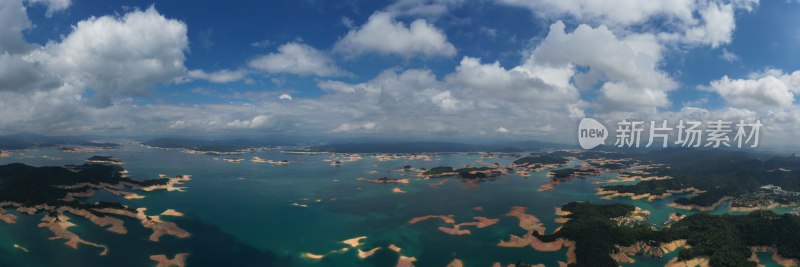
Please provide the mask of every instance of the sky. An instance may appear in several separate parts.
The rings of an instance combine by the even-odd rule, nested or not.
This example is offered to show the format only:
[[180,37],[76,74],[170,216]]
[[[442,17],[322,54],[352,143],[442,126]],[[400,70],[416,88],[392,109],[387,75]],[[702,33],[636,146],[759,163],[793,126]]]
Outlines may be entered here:
[[218,1],[0,0],[0,134],[25,132],[60,135],[179,135],[264,136],[268,135],[432,139],[538,140],[575,143],[578,120],[588,116],[608,123],[620,120],[762,120],[764,141],[773,145],[790,142],[800,137],[800,109],[794,100],[800,89],[800,13],[798,1],[720,0],[496,0],[459,0],[339,1],[305,0],[245,1],[222,4]]

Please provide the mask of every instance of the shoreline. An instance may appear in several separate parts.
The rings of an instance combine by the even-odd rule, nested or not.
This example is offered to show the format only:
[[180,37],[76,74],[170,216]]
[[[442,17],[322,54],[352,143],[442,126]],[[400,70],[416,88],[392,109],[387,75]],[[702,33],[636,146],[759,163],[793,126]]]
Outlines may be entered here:
[[668,204],[668,206],[680,209],[688,210],[707,211],[712,211],[714,210],[724,203],[732,199],[732,197],[726,196],[720,199],[716,202],[709,206],[701,206],[694,204],[686,205],[675,203],[675,202]]

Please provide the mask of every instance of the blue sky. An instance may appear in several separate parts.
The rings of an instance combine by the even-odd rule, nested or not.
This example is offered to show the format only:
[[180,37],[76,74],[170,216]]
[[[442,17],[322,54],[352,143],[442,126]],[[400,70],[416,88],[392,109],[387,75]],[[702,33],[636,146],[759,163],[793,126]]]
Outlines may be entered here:
[[336,136],[383,136],[539,139],[566,141],[562,131],[573,130],[578,119],[590,115],[607,121],[624,118],[768,119],[782,138],[796,137],[800,112],[793,100],[800,91],[800,51],[800,4],[793,1],[719,0],[653,1],[499,0],[301,1],[251,1],[222,5],[216,1],[157,1],[9,0],[0,5],[3,15],[0,67],[0,94],[5,95],[0,130],[6,133],[22,131],[63,133],[154,134],[206,133],[219,134],[298,134]]

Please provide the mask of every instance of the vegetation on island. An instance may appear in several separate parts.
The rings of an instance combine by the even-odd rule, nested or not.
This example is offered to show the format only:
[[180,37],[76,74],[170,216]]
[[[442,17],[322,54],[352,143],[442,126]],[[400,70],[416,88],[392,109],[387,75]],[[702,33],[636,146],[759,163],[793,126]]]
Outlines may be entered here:
[[566,147],[563,145],[533,141],[508,142],[489,144],[474,144],[450,142],[426,141],[418,141],[414,142],[404,141],[395,142],[387,141],[382,142],[376,141],[374,142],[366,142],[334,143],[315,146],[311,148],[312,151],[341,153],[438,153],[461,152],[518,152],[536,150],[546,148]]
[[642,155],[638,158],[641,162],[663,164],[669,167],[657,170],[658,175],[669,175],[672,179],[642,181],[633,185],[612,185],[604,186],[604,190],[625,193],[661,195],[671,190],[694,188],[706,191],[694,197],[677,199],[675,203],[687,205],[710,206],[718,202],[725,196],[738,196],[756,191],[761,186],[770,184],[779,186],[786,190],[795,191],[800,191],[800,170],[786,171],[769,169],[764,162],[747,153],[715,150],[665,149]]
[[120,164],[123,162],[122,161],[116,158],[109,156],[99,156],[95,155],[87,159],[86,161],[90,163],[105,163],[116,164]]
[[19,134],[0,136],[0,149],[5,150],[12,150],[27,149],[41,147],[51,147],[60,146],[60,149],[67,146],[76,146],[100,148],[107,149],[111,149],[119,147],[121,145],[114,143],[90,141],[93,138],[86,136],[48,136],[26,133],[21,133]]
[[554,153],[550,153],[546,154],[527,156],[513,161],[513,164],[520,165],[548,164],[566,164],[569,160],[562,156]]
[[775,247],[781,257],[800,259],[800,216],[788,214],[778,215],[770,211],[761,211],[743,215],[710,215],[706,213],[697,213],[660,230],[646,223],[622,224],[611,219],[627,215],[635,210],[635,206],[624,204],[597,205],[586,202],[573,202],[565,205],[560,209],[572,213],[564,217],[570,218],[557,233],[542,235],[534,231],[534,235],[545,242],[551,242],[559,238],[565,238],[575,242],[576,263],[570,266],[620,266],[610,255],[619,252],[619,247],[632,245],[639,241],[655,249],[661,244],[677,240],[686,240],[690,248],[680,250],[678,260],[685,260],[698,257],[709,257],[711,266],[757,266],[748,260],[751,254],[750,246],[764,246]]
[[552,175],[553,179],[558,180],[570,179],[576,177],[584,177],[594,175],[597,173],[597,170],[595,169],[565,168],[566,169],[561,169],[549,171]]
[[800,170],[800,158],[796,154],[792,154],[787,156],[777,156],[769,159],[765,161],[764,165],[766,169],[771,170],[776,170],[780,169],[789,170]]
[[159,138],[142,142],[142,144],[153,147],[168,149],[186,149],[204,152],[208,152],[208,154],[221,153],[237,153],[252,149],[264,147],[269,147],[288,144],[284,142],[272,141],[263,141],[244,139],[205,140],[197,139],[175,138]]
[[487,167],[467,167],[456,169],[451,167],[443,166],[438,166],[425,171],[422,174],[426,176],[434,177],[438,177],[457,176],[463,179],[480,179],[493,177],[502,174],[497,168]]
[[0,166],[0,202],[5,201],[20,203],[27,206],[46,204],[54,206],[59,206],[65,203],[62,199],[70,192],[79,192],[84,191],[86,187],[80,187],[69,189],[63,187],[86,183],[97,185],[101,183],[114,184],[125,182],[141,186],[159,185],[168,183],[167,178],[141,181],[123,177],[120,172],[124,169],[118,165],[102,164],[92,164],[40,167],[35,167],[20,163],[14,163]]
[[569,239],[575,242],[575,253],[577,262],[572,266],[616,266],[620,265],[609,255],[618,251],[617,246],[631,246],[638,240],[654,234],[654,230],[647,225],[620,225],[610,219],[612,218],[624,216],[635,210],[634,206],[625,204],[593,205],[587,202],[573,202],[564,205],[561,209],[572,213],[564,217],[570,218],[557,233],[546,235],[541,235],[535,230],[533,234],[544,242],[552,242],[559,238]]

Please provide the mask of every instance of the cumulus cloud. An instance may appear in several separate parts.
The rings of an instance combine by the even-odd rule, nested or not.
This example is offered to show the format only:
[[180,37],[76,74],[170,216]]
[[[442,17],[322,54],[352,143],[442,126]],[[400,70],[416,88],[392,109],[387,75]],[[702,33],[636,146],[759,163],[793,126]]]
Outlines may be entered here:
[[756,108],[761,107],[788,107],[792,105],[794,101],[794,95],[793,90],[788,87],[792,84],[792,79],[791,75],[782,75],[778,76],[768,75],[754,79],[731,79],[727,75],[718,80],[710,82],[710,89],[719,94],[730,104],[735,106]]
[[625,32],[627,27],[642,25],[654,20],[670,20],[671,26],[666,32],[657,32],[663,39],[682,43],[710,45],[716,47],[729,43],[735,27],[734,15],[736,10],[752,11],[754,6],[758,4],[759,0],[735,0],[731,1],[711,0],[689,0],[667,1],[633,0],[595,1],[572,0],[500,0],[502,4],[527,8],[540,17],[551,19],[557,19],[565,16],[569,16],[581,21],[599,25],[605,25]]
[[733,32],[735,28],[734,9],[733,4],[723,4],[715,2],[709,2],[706,7],[700,10],[700,15],[702,19],[702,24],[696,25],[690,28],[685,34],[685,41],[710,45],[715,48],[723,44],[729,43]]
[[531,64],[526,64],[509,69],[505,69],[497,62],[482,64],[478,58],[464,57],[454,73],[448,76],[447,80],[454,85],[476,96],[476,99],[491,100],[500,100],[497,102],[513,102],[524,101],[544,105],[555,104],[560,105],[564,103],[573,101],[578,98],[578,91],[568,82],[574,73],[571,67],[556,68]]
[[524,7],[529,9],[539,16],[550,18],[565,16],[571,16],[584,21],[595,21],[606,24],[618,24],[627,25],[643,23],[654,17],[664,16],[669,17],[674,17],[686,20],[691,19],[694,2],[693,0],[665,1],[635,0],[593,1],[571,0],[502,0],[499,2],[508,5]]
[[[185,74],[184,53],[188,47],[188,39],[186,35],[186,25],[182,22],[164,17],[152,7],[144,11],[136,10],[121,16],[110,16],[94,17],[80,21],[65,35],[59,40],[52,40],[41,46],[26,43],[21,33],[31,26],[21,1],[0,2],[0,21],[6,23],[0,32],[0,76],[0,91],[28,92],[39,98],[47,97],[46,91],[57,90],[61,93],[69,92],[78,96],[89,87],[94,90],[94,103],[100,106],[109,106],[114,96],[146,96],[154,86],[172,81]],[[51,1],[53,7],[67,7],[69,2]]]
[[225,69],[217,71],[211,72],[206,72],[202,70],[192,70],[187,73],[189,79],[198,79],[205,80],[216,83],[226,83],[240,81],[247,77],[247,72],[244,70],[230,70]]
[[63,80],[71,82],[73,86],[80,88],[90,87],[96,90],[98,103],[108,105],[112,96],[146,95],[154,85],[171,81],[183,75],[186,71],[184,64],[185,57],[184,52],[188,49],[187,27],[183,22],[165,17],[157,12],[153,6],[146,10],[130,12],[120,17],[110,16],[94,17],[78,22],[71,33],[59,42],[51,41],[43,49],[34,51],[29,56],[30,60],[40,64],[47,72],[59,75]]
[[33,46],[25,42],[23,36],[23,31],[31,28],[32,24],[28,18],[25,8],[20,1],[10,0],[6,1],[0,1],[0,25],[3,25],[0,28],[0,54],[13,54],[25,52],[33,48]]
[[423,19],[417,19],[407,26],[403,22],[397,21],[391,13],[378,11],[371,15],[366,23],[360,27],[349,31],[344,37],[335,44],[334,51],[353,56],[369,53],[399,55],[404,57],[421,56],[452,56],[456,54],[456,49],[447,39],[446,35],[440,30]]
[[[548,7],[587,22],[570,29],[561,22],[553,23],[542,41],[523,52],[518,64],[505,65],[495,61],[464,55],[452,70],[394,67],[359,82],[341,81],[331,77],[346,75],[325,52],[297,42],[284,44],[272,53],[253,58],[245,70],[187,71],[184,64],[186,25],[179,21],[166,18],[152,8],[123,15],[92,18],[80,22],[64,37],[40,47],[26,43],[21,33],[31,27],[20,1],[0,1],[0,21],[15,26],[0,28],[0,132],[32,131],[58,133],[116,133],[131,134],[200,132],[204,133],[277,132],[286,134],[333,133],[344,135],[370,135],[414,137],[472,137],[490,133],[505,137],[573,142],[576,121],[587,115],[604,120],[641,119],[753,120],[760,117],[772,134],[791,139],[800,131],[800,108],[792,104],[794,95],[800,92],[800,71],[785,73],[779,70],[766,70],[743,79],[721,78],[703,89],[719,93],[730,106],[710,110],[688,101],[681,110],[670,111],[668,93],[679,84],[659,67],[671,42],[722,46],[730,40],[729,14],[758,3],[744,0],[730,2],[680,1],[665,9],[656,1],[622,1],[615,10],[593,9],[590,1],[559,1],[533,0],[524,4]],[[442,31],[431,24],[442,8],[453,8],[461,1],[405,0],[428,7],[418,9],[411,5],[374,13],[364,25],[353,28],[334,45],[333,51],[349,56],[371,53],[411,56],[453,56],[457,53]],[[190,104],[150,102],[144,106],[125,96],[145,95],[153,86],[183,77],[221,83],[245,79],[249,70],[274,74],[282,73],[324,77],[314,81],[323,91],[320,97],[295,98],[280,91],[236,92],[227,102]],[[86,105],[86,87],[108,95],[106,107]],[[642,27],[652,16],[668,20],[674,28]],[[417,16],[426,17],[407,24],[400,21]],[[505,1],[518,6],[523,2]]]
[[[671,77],[658,69],[658,64],[662,57],[662,48],[655,36],[647,34],[638,34],[622,37],[618,37],[604,25],[594,28],[584,24],[580,25],[571,33],[565,32],[565,25],[560,21],[550,25],[550,32],[533,52],[527,65],[561,66],[566,69],[575,66],[588,67],[587,71],[575,75],[575,79],[582,89],[590,89],[594,84],[599,84],[604,102],[601,108],[609,110],[623,109],[634,110],[668,106],[669,102],[666,92],[677,88],[677,83]],[[571,79],[566,71],[567,78],[561,78],[562,82]]]
[[247,64],[254,69],[270,73],[286,73],[300,75],[331,76],[342,76],[348,74],[339,68],[332,59],[322,52],[308,45],[294,42],[290,42],[279,47],[277,52],[257,57]]
[[0,91],[5,91],[28,92],[36,90],[52,89],[63,85],[59,78],[47,73],[36,63],[25,60],[19,55],[14,55],[6,53],[0,55]]

